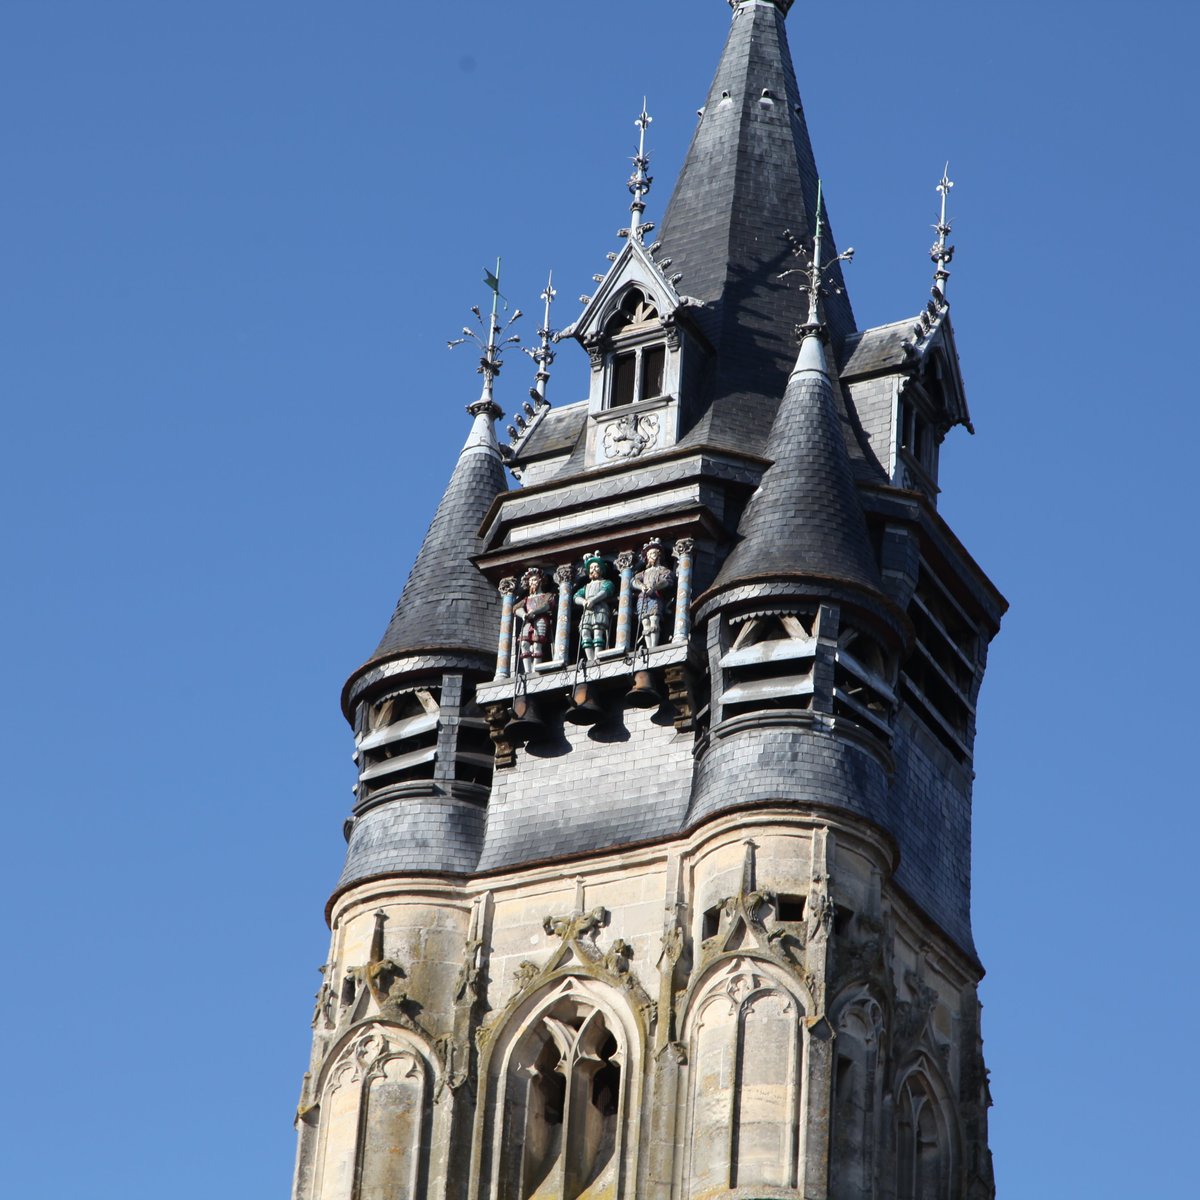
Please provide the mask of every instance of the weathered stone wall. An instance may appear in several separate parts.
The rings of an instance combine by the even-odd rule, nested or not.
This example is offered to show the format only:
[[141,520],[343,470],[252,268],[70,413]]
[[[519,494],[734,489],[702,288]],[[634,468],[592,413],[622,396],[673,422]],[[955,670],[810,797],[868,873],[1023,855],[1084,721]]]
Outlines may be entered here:
[[[565,1197],[690,1198],[724,1196],[988,1196],[983,1077],[972,963],[893,890],[894,847],[864,822],[765,807],[751,814],[724,814],[684,838],[577,861],[454,882],[398,878],[355,886],[334,905],[331,953],[314,1019],[314,1055],[301,1100],[296,1200],[366,1200]],[[910,1184],[889,1192],[901,1162]]]

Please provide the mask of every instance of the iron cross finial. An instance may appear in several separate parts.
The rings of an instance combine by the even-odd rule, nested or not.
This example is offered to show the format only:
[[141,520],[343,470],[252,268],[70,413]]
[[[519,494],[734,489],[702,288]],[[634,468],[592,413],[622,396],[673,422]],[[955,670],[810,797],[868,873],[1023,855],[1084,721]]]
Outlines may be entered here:
[[930,251],[931,260],[936,264],[934,290],[935,296],[945,300],[946,285],[949,275],[947,268],[953,257],[954,247],[946,242],[953,226],[947,217],[947,202],[949,193],[955,184],[948,178],[948,161],[941,178],[935,190],[940,194],[940,216],[934,228],[939,238]]
[[653,225],[641,221],[646,207],[644,198],[650,190],[653,180],[648,173],[649,159],[646,150],[646,132],[653,119],[648,113],[646,99],[644,96],[642,110],[635,122],[635,126],[639,129],[639,144],[637,153],[633,160],[634,170],[628,182],[628,186],[633,198],[630,206],[631,216],[630,236],[641,242],[645,233],[653,230]]
[[537,365],[535,384],[530,390],[530,398],[537,410],[549,404],[546,398],[546,385],[550,377],[549,368],[557,355],[550,343],[557,338],[557,332],[551,329],[550,322],[551,305],[557,294],[552,284],[552,271],[546,286],[540,295],[544,303],[544,315],[542,325],[537,331],[541,343],[537,348],[523,347],[524,351]]

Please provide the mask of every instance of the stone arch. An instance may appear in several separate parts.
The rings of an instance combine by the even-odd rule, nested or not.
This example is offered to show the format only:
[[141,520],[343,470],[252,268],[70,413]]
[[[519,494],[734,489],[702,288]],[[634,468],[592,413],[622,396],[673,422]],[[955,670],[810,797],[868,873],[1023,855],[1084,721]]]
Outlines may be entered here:
[[558,977],[526,999],[505,1021],[492,1043],[485,1069],[486,1090],[481,1100],[482,1124],[481,1169],[476,1194],[489,1200],[616,1200],[633,1194],[641,1088],[643,1041],[637,1020],[622,992],[594,978],[570,974]]
[[369,1196],[387,1196],[389,1200],[423,1200],[428,1194],[434,1099],[437,1083],[437,1066],[431,1048],[409,1030],[380,1021],[353,1028],[330,1053],[317,1084],[318,1116],[311,1159],[311,1200],[355,1200]]
[[952,1200],[957,1168],[959,1139],[950,1090],[941,1072],[927,1054],[922,1054],[903,1071],[898,1073],[895,1091],[895,1125],[897,1200]]
[[883,1110],[885,1008],[871,989],[862,983],[845,989],[831,1007],[831,1022],[835,1032],[830,1111],[830,1200],[860,1200],[874,1194]]
[[604,326],[605,333],[611,337],[638,330],[658,321],[662,306],[647,286],[640,281],[631,281],[614,299],[606,316]]
[[692,987],[681,1028],[687,1050],[684,1185],[683,1196],[695,1196],[736,1187],[799,1187],[802,1110],[806,1098],[804,1017],[812,1002],[805,989],[775,964],[750,955],[736,954],[719,958]]

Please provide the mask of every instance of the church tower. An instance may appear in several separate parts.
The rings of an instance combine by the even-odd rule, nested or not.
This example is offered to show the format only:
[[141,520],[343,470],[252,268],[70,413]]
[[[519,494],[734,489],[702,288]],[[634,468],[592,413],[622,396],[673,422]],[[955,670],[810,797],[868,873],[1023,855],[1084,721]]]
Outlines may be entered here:
[[[824,204],[784,28],[791,0],[731,0],[732,26],[681,173],[658,230],[646,217],[645,112],[628,229],[577,321],[551,340],[548,285],[535,386],[501,445],[494,385],[507,335],[493,312],[481,316],[484,383],[467,439],[383,639],[342,692],[359,768],[345,866],[326,911],[332,931],[299,1109],[294,1200],[759,1200],[989,1200],[993,1195],[977,984],[982,975],[969,920],[972,753],[977,694],[1006,603],[937,512],[939,448],[955,425],[970,426],[949,312],[944,176],[933,292],[914,317],[858,330]],[[546,396],[554,342],[576,341],[591,359],[587,397],[553,407]]]

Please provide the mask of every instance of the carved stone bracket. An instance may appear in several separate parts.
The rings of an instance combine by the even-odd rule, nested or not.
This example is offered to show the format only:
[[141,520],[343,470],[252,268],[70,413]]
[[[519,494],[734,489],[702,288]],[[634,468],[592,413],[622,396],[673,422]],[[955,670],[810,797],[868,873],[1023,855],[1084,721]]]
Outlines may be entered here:
[[506,739],[504,731],[512,716],[511,707],[506,701],[484,705],[484,714],[490,736],[495,748],[495,769],[506,769],[514,766],[516,759],[516,747]]
[[667,685],[669,699],[676,710],[674,725],[676,729],[682,732],[690,731],[694,728],[695,702],[689,671],[685,664],[675,664],[665,668],[664,674]]

